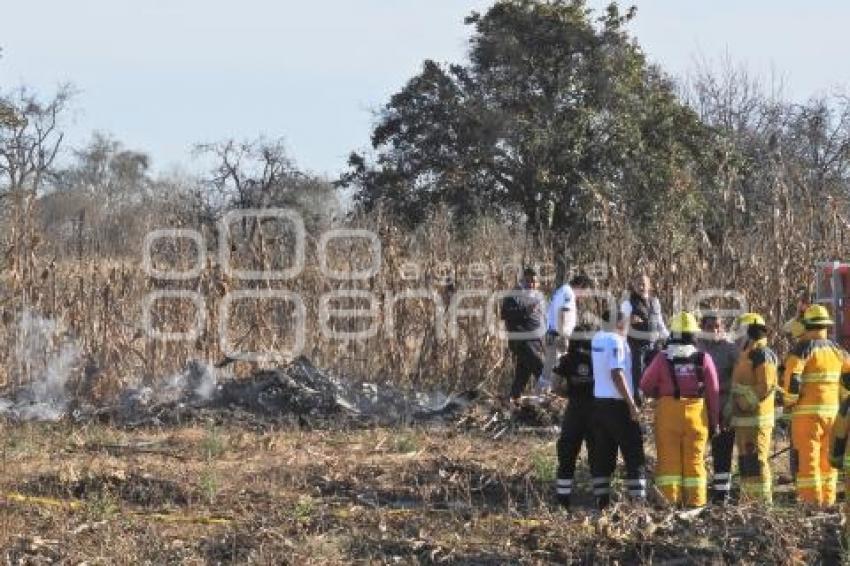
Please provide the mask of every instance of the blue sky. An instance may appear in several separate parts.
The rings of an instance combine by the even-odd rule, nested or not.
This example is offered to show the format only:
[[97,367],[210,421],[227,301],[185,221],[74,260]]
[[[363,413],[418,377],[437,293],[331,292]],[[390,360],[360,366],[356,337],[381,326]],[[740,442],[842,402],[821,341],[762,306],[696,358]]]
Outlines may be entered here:
[[[284,136],[292,157],[305,169],[332,176],[342,170],[350,150],[367,148],[374,111],[416,71],[424,58],[453,62],[464,60],[469,29],[461,23],[469,10],[485,10],[493,0],[319,0],[311,2],[288,0],[169,0],[45,0],[4,3],[0,20],[0,88],[6,89],[23,83],[48,93],[61,81],[72,81],[80,92],[67,128],[70,145],[83,145],[94,129],[110,132],[129,147],[151,153],[158,171],[180,163],[192,172],[202,166],[190,159],[191,144],[232,137]],[[687,72],[697,57],[715,58],[726,52],[758,73],[781,73],[788,97],[798,100],[836,88],[850,87],[850,42],[846,29],[850,16],[850,4],[833,0],[766,0],[697,2],[677,0],[637,0],[638,18],[631,28],[650,57],[675,75]],[[590,6],[603,7],[607,1],[589,0]]]

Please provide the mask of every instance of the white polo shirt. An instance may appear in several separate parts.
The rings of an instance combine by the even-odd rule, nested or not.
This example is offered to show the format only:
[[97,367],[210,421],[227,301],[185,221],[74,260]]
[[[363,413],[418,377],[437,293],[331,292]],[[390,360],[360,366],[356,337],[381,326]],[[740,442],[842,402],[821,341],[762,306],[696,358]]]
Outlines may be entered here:
[[[549,303],[547,314],[547,330],[553,330],[562,334],[567,337],[572,334],[576,324],[576,307],[575,294],[570,285],[564,284],[557,289],[553,294]],[[561,311],[566,311],[564,327],[559,329],[559,319]]]
[[614,332],[600,330],[594,336],[591,343],[592,351],[592,364],[594,379],[594,397],[602,399],[624,399],[614,384],[611,373],[614,369],[622,369],[626,377],[625,382],[630,394],[634,396],[631,374],[631,356],[628,344],[624,337]]

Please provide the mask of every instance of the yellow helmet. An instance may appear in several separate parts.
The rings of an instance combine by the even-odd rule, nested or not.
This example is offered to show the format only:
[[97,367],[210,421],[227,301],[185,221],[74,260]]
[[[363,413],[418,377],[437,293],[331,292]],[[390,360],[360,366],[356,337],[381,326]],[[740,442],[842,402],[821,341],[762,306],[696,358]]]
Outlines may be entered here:
[[683,311],[672,317],[670,321],[670,332],[673,334],[683,334],[687,333],[694,334],[700,331],[700,328],[694,315],[689,312]]
[[757,313],[750,312],[744,314],[740,316],[737,320],[738,325],[742,327],[749,326],[758,326],[766,328],[766,324],[764,319],[761,315]]
[[803,323],[806,328],[822,326],[832,326],[834,323],[827,309],[823,305],[815,304],[808,307],[804,313],[803,318]]

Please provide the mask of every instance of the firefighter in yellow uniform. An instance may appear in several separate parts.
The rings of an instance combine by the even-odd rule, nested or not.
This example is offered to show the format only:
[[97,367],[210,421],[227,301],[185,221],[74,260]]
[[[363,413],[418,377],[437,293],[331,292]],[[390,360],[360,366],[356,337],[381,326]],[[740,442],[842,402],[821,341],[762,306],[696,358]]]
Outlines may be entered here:
[[683,311],[672,318],[670,328],[671,336],[664,350],[656,355],[643,374],[640,387],[646,396],[658,399],[655,417],[655,431],[657,451],[657,462],[655,472],[655,484],[670,504],[697,507],[705,506],[707,499],[707,474],[705,464],[705,454],[708,441],[718,430],[720,413],[719,406],[719,380],[713,360],[709,354],[696,350],[695,339],[700,328],[693,314]]
[[783,381],[784,404],[791,409],[792,421],[792,469],[796,477],[797,496],[799,501],[819,505],[830,505],[835,503],[837,473],[830,465],[830,454],[829,441],[839,407],[841,383],[850,383],[850,356],[839,346],[827,338],[827,331],[833,322],[827,309],[821,305],[812,305],[804,312],[803,323],[806,331],[794,347],[786,360]]
[[767,329],[763,317],[755,313],[747,313],[738,319],[740,329],[746,331],[747,339],[733,371],[731,394],[732,400],[732,425],[735,430],[735,441],[737,446],[742,499],[755,499],[770,503],[772,499],[771,473],[769,459],[771,439],[774,425],[774,395],[777,384],[777,357],[767,345]]

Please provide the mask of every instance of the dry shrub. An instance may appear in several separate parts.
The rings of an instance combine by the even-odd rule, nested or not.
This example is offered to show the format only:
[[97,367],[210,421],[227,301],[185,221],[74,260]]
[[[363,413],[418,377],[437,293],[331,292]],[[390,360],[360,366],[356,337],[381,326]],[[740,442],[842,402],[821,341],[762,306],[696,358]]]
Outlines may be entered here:
[[[846,227],[838,215],[824,215],[822,207],[777,204],[772,218],[743,226],[732,217],[721,242],[709,242],[696,228],[661,219],[650,234],[639,234],[629,226],[624,213],[608,212],[592,232],[567,243],[554,234],[528,234],[522,229],[488,217],[459,230],[443,212],[417,230],[409,231],[380,213],[351,220],[346,227],[367,229],[378,235],[382,249],[380,270],[367,280],[339,281],[323,276],[319,269],[315,233],[308,236],[304,270],[289,281],[244,281],[227,276],[215,261],[214,241],[199,277],[183,281],[163,281],[146,276],[137,257],[123,261],[84,258],[60,262],[39,256],[37,239],[30,240],[31,253],[14,250],[6,256],[19,258],[3,271],[0,353],[7,361],[5,372],[14,365],[15,314],[28,309],[58,320],[83,351],[83,361],[73,384],[80,396],[106,399],[130,383],[151,382],[173,374],[193,358],[215,362],[223,359],[219,333],[219,310],[227,293],[238,290],[278,290],[300,295],[306,309],[304,353],[318,364],[358,378],[423,388],[463,389],[482,383],[495,392],[502,389],[511,367],[503,343],[479,316],[459,317],[456,331],[449,331],[452,299],[465,292],[460,309],[486,308],[487,294],[513,287],[518,269],[527,262],[551,266],[560,261],[573,268],[597,267],[598,284],[619,296],[636,270],[652,274],[667,313],[681,306],[696,290],[713,288],[742,291],[753,309],[764,312],[775,328],[791,313],[792,297],[800,286],[812,288],[815,262],[843,258]],[[243,351],[273,352],[293,345],[293,305],[285,300],[233,301],[227,333],[232,346]],[[148,292],[171,290],[193,291],[203,297],[207,315],[197,340],[168,342],[149,338],[142,325],[142,303]],[[370,337],[343,340],[322,333],[319,322],[321,296],[338,290],[373,293],[376,331]],[[263,269],[288,265],[289,237],[264,223],[235,245],[240,268]],[[152,317],[158,329],[178,331],[193,326],[197,308],[189,299],[157,302]],[[337,271],[359,270],[368,265],[362,243],[348,245],[340,239],[331,246],[328,266]],[[154,255],[158,262],[186,267],[187,246],[173,246]],[[364,330],[370,321],[331,317],[327,324],[336,331]],[[332,308],[364,308],[364,299],[331,300]],[[254,365],[236,363],[236,375],[251,369]],[[550,286],[553,269],[545,269]]]

